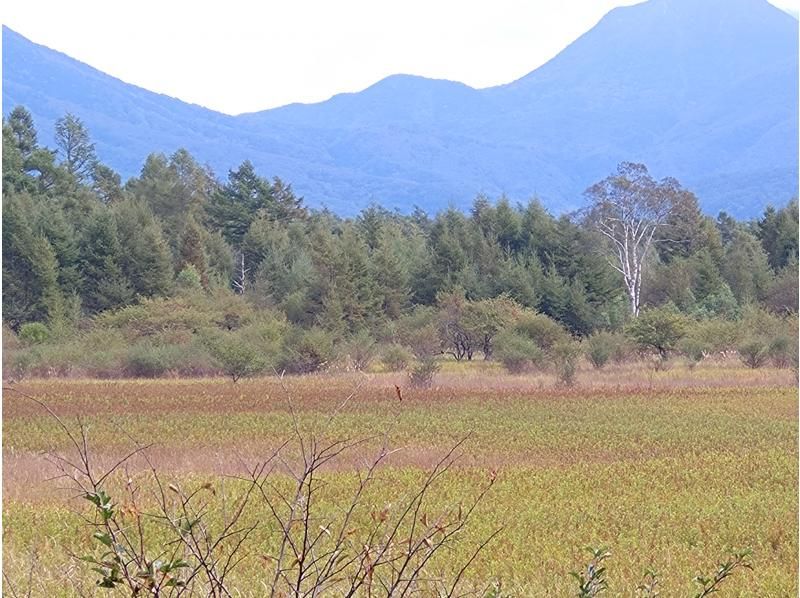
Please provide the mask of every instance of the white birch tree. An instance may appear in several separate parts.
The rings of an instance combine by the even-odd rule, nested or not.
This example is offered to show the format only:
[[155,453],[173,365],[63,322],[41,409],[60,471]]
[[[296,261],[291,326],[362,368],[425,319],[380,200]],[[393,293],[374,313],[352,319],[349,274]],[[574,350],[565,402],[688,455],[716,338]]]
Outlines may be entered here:
[[657,181],[652,178],[645,165],[623,161],[615,173],[586,190],[590,203],[587,209],[587,220],[608,240],[609,264],[622,275],[633,317],[639,314],[642,279],[648,253],[654,243],[665,240],[660,232],[668,226],[670,217],[678,212],[683,204],[693,200],[693,195],[682,187],[675,179],[667,178]]

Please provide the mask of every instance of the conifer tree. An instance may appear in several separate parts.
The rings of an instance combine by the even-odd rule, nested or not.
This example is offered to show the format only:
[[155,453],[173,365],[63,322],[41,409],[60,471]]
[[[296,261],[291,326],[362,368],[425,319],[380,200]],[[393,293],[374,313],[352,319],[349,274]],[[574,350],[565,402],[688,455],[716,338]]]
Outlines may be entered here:
[[63,315],[63,296],[58,285],[58,265],[54,251],[45,236],[35,234],[26,212],[30,212],[31,204],[23,198],[6,197],[3,203],[3,261],[2,265],[3,277],[3,318],[15,329],[27,322],[48,322]]
[[204,244],[203,231],[199,224],[191,217],[186,223],[180,241],[179,251],[176,271],[179,272],[185,267],[189,265],[193,266],[201,278],[202,283],[204,287],[208,287],[208,280],[207,261],[204,249]]
[[123,193],[121,185],[121,178],[119,174],[109,167],[98,163],[95,166],[91,174],[92,178],[92,190],[101,202],[105,204],[110,204],[121,200]]
[[405,257],[401,252],[402,244],[402,235],[395,227],[382,226],[378,232],[376,238],[376,246],[369,259],[370,276],[374,280],[382,311],[385,317],[393,320],[399,318],[410,304],[411,286],[409,267]]
[[8,124],[13,135],[13,139],[16,147],[23,159],[27,159],[38,147],[37,133],[35,127],[32,115],[27,109],[22,106],[16,106],[11,112],[8,117]]
[[34,211],[34,224],[36,232],[44,236],[48,241],[53,249],[58,265],[58,283],[65,297],[69,296],[80,292],[83,283],[79,269],[79,247],[78,236],[72,223],[68,221],[61,206],[53,202],[39,202]]
[[88,131],[81,119],[71,113],[67,114],[56,122],[55,133],[56,144],[64,166],[67,172],[74,177],[80,183],[88,182],[93,172],[97,161],[94,145],[91,141]]
[[107,210],[98,210],[89,220],[83,231],[80,247],[80,269],[83,279],[83,307],[87,313],[92,314],[126,305],[133,300],[133,291],[122,270],[122,250],[119,243],[115,221]]
[[129,200],[115,206],[114,213],[120,245],[124,248],[120,260],[120,265],[123,273],[130,283],[135,294],[145,297],[167,295],[172,285],[172,273],[171,254],[157,222],[147,206],[140,202]]

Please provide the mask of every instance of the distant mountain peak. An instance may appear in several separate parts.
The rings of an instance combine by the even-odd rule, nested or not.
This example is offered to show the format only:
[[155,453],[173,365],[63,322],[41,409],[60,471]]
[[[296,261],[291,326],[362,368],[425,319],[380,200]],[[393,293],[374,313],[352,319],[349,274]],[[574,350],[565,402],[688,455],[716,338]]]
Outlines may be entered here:
[[29,107],[45,141],[57,119],[68,110],[83,118],[94,138],[101,158],[126,176],[136,175],[147,153],[184,148],[222,174],[247,158],[264,174],[281,176],[312,204],[322,204],[347,215],[374,201],[406,211],[419,204],[432,211],[450,204],[464,207],[480,192],[525,200],[536,194],[555,213],[579,207],[583,190],[625,160],[645,162],[656,176],[673,176],[697,193],[703,207],[712,214],[722,209],[741,217],[756,214],[767,202],[778,203],[798,194],[798,22],[764,0],[651,0],[615,9],[546,64],[512,83],[479,90],[458,82],[404,74],[388,76],[359,92],[339,94],[322,103],[300,104],[231,117],[132,86],[28,40],[3,26],[3,111],[7,114],[17,103]]

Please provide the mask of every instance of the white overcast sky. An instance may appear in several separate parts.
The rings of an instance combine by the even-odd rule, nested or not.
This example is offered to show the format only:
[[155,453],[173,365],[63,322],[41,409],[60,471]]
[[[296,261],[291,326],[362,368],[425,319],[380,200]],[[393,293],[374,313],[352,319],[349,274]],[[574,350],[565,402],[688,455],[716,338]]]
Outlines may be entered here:
[[[295,102],[322,101],[339,92],[358,91],[390,74],[405,73],[460,81],[478,88],[512,81],[547,61],[588,29],[614,6],[637,4],[636,0],[281,0],[207,2],[180,0],[48,0],[4,1],[1,22],[34,41],[63,52],[127,82],[230,114],[260,110]],[[775,5],[798,11],[800,0],[773,0]]]

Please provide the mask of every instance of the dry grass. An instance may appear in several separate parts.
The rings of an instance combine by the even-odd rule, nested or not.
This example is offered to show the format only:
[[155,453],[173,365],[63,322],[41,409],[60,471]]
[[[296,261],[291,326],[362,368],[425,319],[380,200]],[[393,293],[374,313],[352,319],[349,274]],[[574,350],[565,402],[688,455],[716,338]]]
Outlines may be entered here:
[[[572,587],[567,574],[585,560],[584,546],[606,544],[614,553],[608,569],[614,595],[632,595],[645,569],[652,566],[662,574],[665,595],[687,595],[698,569],[708,570],[730,548],[752,547],[756,571],[736,576],[724,591],[731,596],[784,596],[797,594],[797,389],[791,372],[770,369],[751,371],[730,363],[704,364],[691,371],[678,363],[666,372],[654,372],[641,364],[582,371],[574,388],[559,388],[548,373],[509,377],[488,364],[447,364],[432,390],[403,389],[400,402],[393,385],[405,386],[403,375],[363,374],[293,378],[284,381],[303,427],[317,429],[340,400],[357,390],[327,433],[331,436],[361,437],[387,431],[392,446],[402,447],[381,477],[386,484],[369,499],[382,506],[415,480],[454,440],[473,432],[465,459],[434,499],[441,506],[459,501],[493,468],[499,468],[499,479],[467,534],[466,543],[474,542],[499,525],[507,526],[502,536],[479,558],[470,574],[477,583],[498,579],[521,595],[569,595]],[[290,421],[284,388],[274,377],[233,383],[223,380],[165,380],[149,381],[33,380],[16,385],[20,391],[44,401],[63,417],[83,417],[100,459],[111,460],[131,444],[126,435],[157,443],[150,453],[158,468],[184,483],[229,484],[223,474],[234,474],[284,440]],[[93,595],[91,573],[65,555],[88,549],[90,533],[82,533],[69,500],[45,479],[52,473],[39,453],[66,445],[51,420],[35,403],[9,392],[4,393],[4,569],[15,585],[24,587],[33,561],[37,574],[33,596]],[[355,453],[328,471],[330,506],[348,486],[363,454]],[[258,559],[247,560],[240,573],[242,595],[258,596]],[[273,539],[266,529],[252,549],[254,555],[269,550]]]

